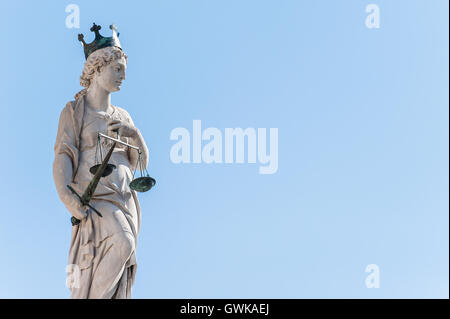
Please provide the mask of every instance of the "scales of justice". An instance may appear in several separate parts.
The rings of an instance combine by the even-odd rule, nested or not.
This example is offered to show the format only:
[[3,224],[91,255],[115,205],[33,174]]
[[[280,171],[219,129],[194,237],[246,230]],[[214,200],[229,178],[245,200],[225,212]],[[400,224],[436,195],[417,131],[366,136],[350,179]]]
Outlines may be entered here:
[[[142,153],[140,149],[135,146],[120,140],[119,130],[115,130],[117,138],[111,137],[100,132],[98,132],[97,143],[95,157],[95,165],[90,168],[89,170],[93,177],[86,189],[82,195],[78,194],[69,184],[67,187],[80,201],[82,205],[91,208],[99,217],[103,217],[101,213],[96,208],[89,203],[101,178],[110,175],[116,167],[114,164],[108,163],[117,143],[124,145],[138,152],[138,156],[133,173],[133,178],[129,185],[132,190],[139,192],[147,192],[154,186],[156,182],[154,178],[150,177],[146,168],[144,168],[142,161]],[[103,153],[101,139],[103,138],[114,142],[104,158],[103,157]],[[78,225],[81,221],[73,216],[71,219],[72,225]],[[135,178],[138,167],[139,165],[140,177]]]

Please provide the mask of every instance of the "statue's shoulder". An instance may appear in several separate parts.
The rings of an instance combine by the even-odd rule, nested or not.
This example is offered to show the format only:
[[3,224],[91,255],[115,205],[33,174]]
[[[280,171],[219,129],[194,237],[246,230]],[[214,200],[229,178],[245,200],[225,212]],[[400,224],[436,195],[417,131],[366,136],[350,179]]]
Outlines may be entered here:
[[84,104],[82,98],[80,98],[76,100],[72,100],[68,102],[67,102],[63,110],[63,112],[65,111],[71,113],[69,114],[74,114],[78,116],[84,112]]
[[80,99],[67,102],[65,106],[62,110],[60,116],[60,121],[64,122],[68,125],[72,125],[76,131],[78,133],[81,129],[84,112],[84,103],[80,103],[83,102]]
[[74,114],[75,103],[74,102],[76,101],[70,101],[65,104],[65,105],[62,109],[60,113],[60,119],[64,119],[68,117],[69,117]]
[[72,100],[74,101],[69,101],[64,105],[66,106],[62,109],[61,113],[69,113],[73,114],[75,110],[76,106],[77,105],[76,100]]
[[76,101],[68,101],[65,106],[64,109],[68,109],[69,110],[74,111],[76,105]]
[[121,113],[128,115],[128,113],[124,108],[114,105],[115,108]]
[[132,120],[131,116],[130,115],[124,108],[116,106],[114,106],[119,112],[123,117],[123,118],[127,119]]

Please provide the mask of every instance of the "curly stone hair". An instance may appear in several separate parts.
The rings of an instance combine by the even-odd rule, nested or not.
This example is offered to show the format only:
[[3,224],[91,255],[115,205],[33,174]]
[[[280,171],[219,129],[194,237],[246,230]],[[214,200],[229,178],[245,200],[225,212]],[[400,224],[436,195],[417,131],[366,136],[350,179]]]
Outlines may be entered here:
[[97,50],[89,55],[84,65],[84,68],[80,77],[80,85],[85,87],[75,95],[75,100],[85,95],[86,95],[88,89],[91,84],[91,81],[94,77],[96,73],[99,74],[106,65],[115,60],[124,57],[127,61],[127,56],[120,48],[114,47],[108,47],[101,49]]

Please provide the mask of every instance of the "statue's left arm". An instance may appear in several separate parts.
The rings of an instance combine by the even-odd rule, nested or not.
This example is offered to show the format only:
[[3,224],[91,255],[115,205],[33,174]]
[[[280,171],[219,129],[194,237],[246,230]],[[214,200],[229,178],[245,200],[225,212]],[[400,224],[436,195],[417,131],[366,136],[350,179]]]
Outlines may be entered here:
[[[144,139],[139,129],[135,126],[133,121],[130,115],[123,109],[121,109],[122,113],[125,115],[125,119],[121,121],[112,120],[109,125],[110,125],[109,129],[113,130],[118,128],[121,136],[124,137],[128,137],[128,143],[132,145],[136,146],[140,149],[142,158],[142,162],[143,168],[147,168],[148,164],[148,160],[149,156],[147,147]],[[128,155],[130,163],[133,169],[136,166],[138,159],[138,155],[137,151],[131,148],[128,148]]]

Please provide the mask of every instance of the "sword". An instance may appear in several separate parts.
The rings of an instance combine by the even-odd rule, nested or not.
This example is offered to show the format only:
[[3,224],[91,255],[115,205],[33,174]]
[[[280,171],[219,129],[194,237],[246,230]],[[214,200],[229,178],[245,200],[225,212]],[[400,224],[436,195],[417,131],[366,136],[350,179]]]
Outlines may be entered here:
[[99,181],[103,174],[107,166],[109,160],[116,145],[116,142],[114,142],[103,161],[101,165],[98,169],[94,176],[87,187],[82,196],[80,196],[70,185],[66,185],[72,193],[80,200],[81,204],[89,207],[101,217],[103,217],[101,213],[91,205],[89,203],[94,193]]

